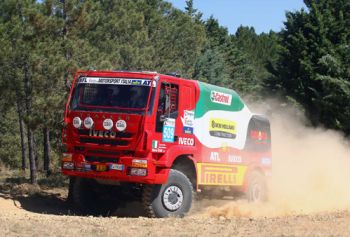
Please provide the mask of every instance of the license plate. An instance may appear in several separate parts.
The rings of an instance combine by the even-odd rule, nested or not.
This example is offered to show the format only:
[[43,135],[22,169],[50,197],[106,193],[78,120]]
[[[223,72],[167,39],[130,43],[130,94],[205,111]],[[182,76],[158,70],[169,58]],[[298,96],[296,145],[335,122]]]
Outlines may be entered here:
[[116,170],[120,171],[124,170],[124,165],[122,164],[110,164],[109,168],[111,169],[109,170]]
[[91,171],[91,165],[89,164],[85,164],[84,166],[84,170],[87,171]]
[[106,171],[107,170],[107,166],[106,165],[102,165],[98,164],[100,165],[96,165],[96,171],[103,172],[101,171]]

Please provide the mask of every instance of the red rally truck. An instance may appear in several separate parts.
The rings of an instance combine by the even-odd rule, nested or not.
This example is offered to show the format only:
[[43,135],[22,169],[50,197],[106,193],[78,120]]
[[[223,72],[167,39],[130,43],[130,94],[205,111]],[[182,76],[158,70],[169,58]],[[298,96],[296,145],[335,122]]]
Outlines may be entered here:
[[137,199],[141,201],[146,212],[151,217],[183,216],[191,209],[194,192],[205,194],[218,193],[225,195],[245,194],[250,201],[263,201],[267,194],[266,179],[271,175],[271,137],[269,121],[263,115],[253,115],[235,91],[193,80],[184,79],[177,76],[165,75],[153,72],[105,71],[78,71],[75,75],[65,111],[65,126],[62,137],[67,150],[62,157],[62,173],[70,177],[69,200],[79,209],[88,213],[101,212],[115,208],[126,202]]

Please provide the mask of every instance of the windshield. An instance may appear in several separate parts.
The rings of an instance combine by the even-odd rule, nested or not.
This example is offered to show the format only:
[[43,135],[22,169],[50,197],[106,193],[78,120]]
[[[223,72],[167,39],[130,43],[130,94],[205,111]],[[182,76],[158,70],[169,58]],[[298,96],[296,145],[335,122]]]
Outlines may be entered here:
[[70,104],[70,110],[95,111],[100,111],[115,112],[117,111],[131,113],[144,113],[145,108],[146,108],[152,81],[147,79],[136,79],[114,78],[81,77],[77,81],[76,87],[74,89]]

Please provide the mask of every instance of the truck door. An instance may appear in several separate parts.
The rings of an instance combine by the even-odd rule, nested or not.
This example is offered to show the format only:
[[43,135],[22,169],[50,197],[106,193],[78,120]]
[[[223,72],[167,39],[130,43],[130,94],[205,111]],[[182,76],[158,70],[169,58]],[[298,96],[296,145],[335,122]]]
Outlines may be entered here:
[[180,122],[178,127],[179,137],[178,144],[184,146],[188,147],[192,147],[195,146],[194,126],[195,104],[195,92],[194,88],[189,85],[183,84],[181,85],[180,86],[180,91],[179,98],[180,96],[179,105],[179,118]]
[[163,82],[161,85],[158,103],[157,105],[156,126],[156,132],[158,133],[157,137],[161,143],[168,143],[172,144],[176,142],[178,138],[177,130],[176,127],[179,126],[179,84],[173,83]]

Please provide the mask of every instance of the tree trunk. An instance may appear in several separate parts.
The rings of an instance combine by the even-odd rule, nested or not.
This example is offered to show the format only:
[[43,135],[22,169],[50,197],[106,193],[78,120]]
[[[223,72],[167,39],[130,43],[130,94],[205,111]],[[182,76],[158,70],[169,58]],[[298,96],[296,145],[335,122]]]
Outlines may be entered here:
[[[31,183],[33,184],[37,184],[37,169],[35,153],[35,149],[34,134],[31,126],[28,123],[27,127],[28,131],[27,138],[28,136],[29,164],[30,162],[30,173]],[[32,91],[30,81],[30,77],[29,66],[30,65],[26,64],[23,69],[24,69],[24,76],[23,81],[24,79],[24,84],[25,100],[27,117],[29,118],[31,117],[32,101]]]
[[37,184],[37,175],[36,162],[34,150],[34,145],[35,147],[34,140],[34,136],[33,132],[31,128],[28,128],[28,141],[29,155],[30,171],[30,175],[31,183],[33,184]]
[[49,129],[45,126],[43,130],[44,144],[43,143],[44,149],[44,169],[46,172],[48,177],[51,173],[50,166],[50,133]]
[[38,156],[38,147],[36,146],[37,142],[36,135],[35,137],[35,133],[33,130],[33,143],[34,155],[36,167],[37,170],[40,170],[40,168]]
[[18,97],[17,99],[17,108],[19,123],[20,134],[21,146],[21,147],[22,167],[21,167],[24,172],[27,167],[27,157],[26,152],[27,149],[25,141],[25,126],[23,118],[23,109],[20,103],[21,103]]

